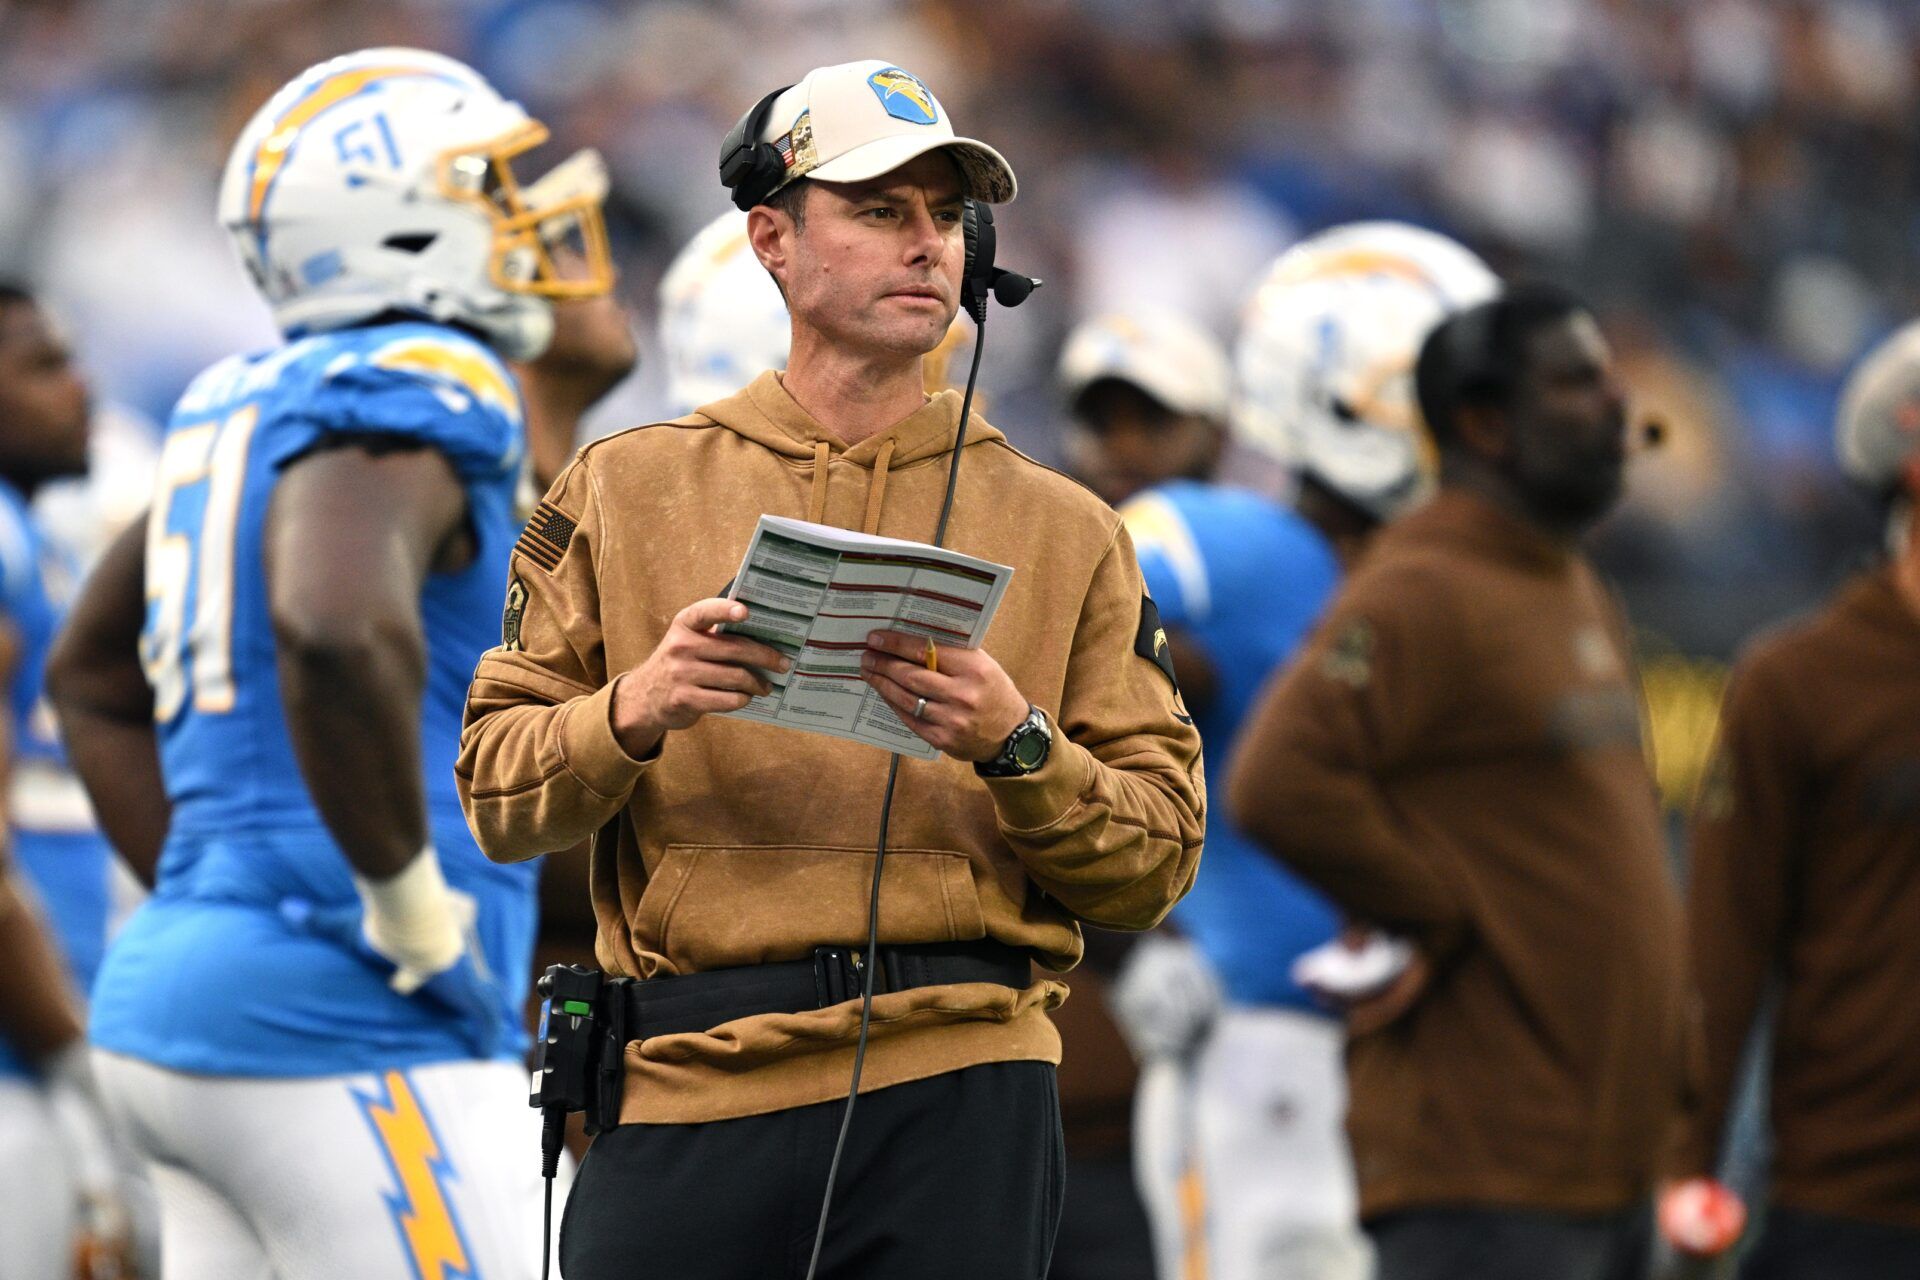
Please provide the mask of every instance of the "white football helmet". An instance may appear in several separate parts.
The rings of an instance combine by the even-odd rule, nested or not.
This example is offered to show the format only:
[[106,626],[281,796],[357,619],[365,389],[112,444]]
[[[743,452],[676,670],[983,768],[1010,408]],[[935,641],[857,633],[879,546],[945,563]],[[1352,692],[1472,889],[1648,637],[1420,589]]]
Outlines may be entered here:
[[[517,104],[504,99],[474,70],[445,56],[413,49],[378,47],[313,66],[274,95],[245,126],[225,166],[218,214],[281,328],[291,334],[339,328],[391,310],[474,327],[508,358],[531,359],[547,346],[554,324],[548,299],[596,296],[611,288],[612,270],[600,209],[607,187],[604,165],[592,151],[580,152],[524,187],[512,172],[511,159],[546,141],[548,131]],[[582,265],[561,271],[552,251],[565,243]]]
[[1378,519],[1387,520],[1425,496],[1432,482],[1430,455],[1414,392],[1413,369],[1422,341],[1445,315],[1494,297],[1500,283],[1486,265],[1466,248],[1436,233],[1406,224],[1380,221],[1346,224],[1307,238],[1276,259],[1247,305],[1235,352],[1236,399],[1232,421],[1236,439],[1313,479]]
[[1842,391],[1836,423],[1836,449],[1843,471],[1852,479],[1878,492],[1896,485],[1909,458],[1920,445],[1920,320],[1902,326],[1869,352],[1849,376]]
[[664,275],[660,288],[662,311],[660,335],[665,357],[669,396],[676,413],[688,413],[702,405],[734,394],[764,370],[784,368],[789,354],[790,316],[777,285],[755,256],[747,239],[747,213],[729,210],[706,226],[680,251]]

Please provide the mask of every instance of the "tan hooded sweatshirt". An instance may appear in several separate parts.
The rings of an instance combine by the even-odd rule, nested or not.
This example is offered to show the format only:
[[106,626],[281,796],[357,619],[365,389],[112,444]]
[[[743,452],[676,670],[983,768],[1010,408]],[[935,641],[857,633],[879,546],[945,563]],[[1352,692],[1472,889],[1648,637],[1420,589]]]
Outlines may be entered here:
[[[503,645],[482,657],[470,694],[457,778],[469,821],[483,849],[498,860],[525,859],[591,838],[598,961],[609,974],[649,978],[809,957],[818,944],[862,945],[888,755],[868,746],[715,715],[667,736],[647,760],[630,759],[611,732],[612,680],[647,659],[679,610],[726,587],[763,512],[906,538],[931,539],[946,479],[960,396],[945,391],[892,429],[849,448],[811,419],[771,374],[688,417],[625,432],[585,447],[536,513],[514,554]],[[981,780],[965,761],[903,759],[893,806],[878,931],[883,945],[993,939],[1032,950],[1043,965],[1065,971],[1081,957],[1080,920],[1122,930],[1152,927],[1193,881],[1205,811],[1199,741],[1168,674],[1131,545],[1115,513],[1081,487],[1021,455],[978,416],[970,422],[947,546],[1016,568],[984,646],[1055,726],[1050,760],[1029,778]],[[689,1123],[761,1113],[837,1098],[848,1088],[859,1005],[854,1001],[820,1010],[740,1019],[702,1034],[663,1035],[629,1045],[623,1122]],[[1044,980],[1022,991],[987,983],[921,988],[875,997],[863,1091],[987,1062],[1059,1059],[1059,1040],[1045,1012],[1065,998],[1062,984]]]

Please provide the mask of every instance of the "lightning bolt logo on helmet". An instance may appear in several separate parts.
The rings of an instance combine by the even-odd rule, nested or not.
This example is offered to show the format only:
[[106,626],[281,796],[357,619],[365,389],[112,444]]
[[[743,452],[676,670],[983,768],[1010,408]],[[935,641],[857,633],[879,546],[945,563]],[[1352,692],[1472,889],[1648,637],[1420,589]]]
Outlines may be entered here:
[[917,77],[897,67],[887,67],[870,75],[867,80],[887,113],[892,117],[912,123],[930,125],[938,121],[938,105],[931,92]]
[[1417,407],[1412,371],[1422,342],[1435,323],[1454,311],[1493,296],[1499,285],[1491,270],[1464,246],[1426,229],[1393,222],[1361,222],[1327,229],[1291,248],[1271,265],[1248,306],[1235,350],[1236,394],[1232,425],[1239,440],[1313,480],[1376,520],[1386,520],[1420,502],[1431,489],[1437,465]]

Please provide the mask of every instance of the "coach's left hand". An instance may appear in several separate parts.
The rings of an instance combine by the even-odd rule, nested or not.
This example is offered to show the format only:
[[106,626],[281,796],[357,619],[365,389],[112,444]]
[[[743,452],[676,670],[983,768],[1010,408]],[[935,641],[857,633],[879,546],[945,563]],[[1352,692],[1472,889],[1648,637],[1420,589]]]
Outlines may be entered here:
[[[957,759],[972,762],[987,761],[1000,753],[1006,740],[1027,716],[1030,705],[998,662],[986,652],[936,644],[936,670],[927,669],[929,640],[921,635],[885,630],[869,633],[862,662],[863,678],[899,715],[908,728],[933,747]],[[927,700],[917,716],[915,712],[922,696]]]

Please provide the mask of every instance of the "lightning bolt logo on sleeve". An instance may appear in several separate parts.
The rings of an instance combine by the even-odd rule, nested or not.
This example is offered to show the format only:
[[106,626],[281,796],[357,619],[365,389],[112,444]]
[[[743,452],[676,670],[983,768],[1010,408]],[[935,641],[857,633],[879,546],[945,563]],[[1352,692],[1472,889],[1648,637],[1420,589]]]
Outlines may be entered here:
[[521,402],[518,390],[505,373],[467,344],[416,336],[386,345],[370,355],[370,362],[377,367],[405,371],[425,376],[452,391],[466,394],[492,407],[517,422],[522,419]]
[[477,1280],[462,1231],[452,1211],[444,1186],[457,1177],[404,1072],[389,1070],[371,1092],[352,1091],[394,1176],[397,1190],[383,1194],[416,1280]]

